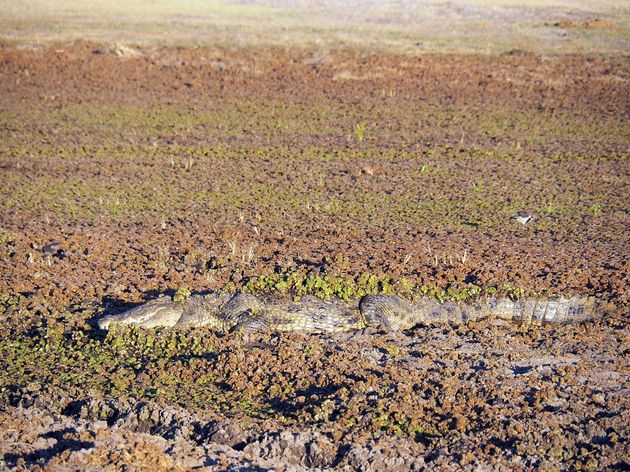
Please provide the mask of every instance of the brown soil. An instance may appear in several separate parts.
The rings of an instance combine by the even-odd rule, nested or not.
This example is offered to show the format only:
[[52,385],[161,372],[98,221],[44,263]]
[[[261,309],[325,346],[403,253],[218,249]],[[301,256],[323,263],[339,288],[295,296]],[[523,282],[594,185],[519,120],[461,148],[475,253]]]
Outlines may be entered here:
[[[630,268],[628,237],[630,75],[627,60],[577,56],[548,58],[518,53],[502,56],[390,56],[274,50],[144,49],[139,56],[100,45],[81,43],[48,48],[0,47],[0,265],[2,351],[0,382],[1,466],[27,468],[143,467],[147,468],[344,467],[350,470],[466,467],[623,469],[628,467],[628,319]],[[164,358],[121,352],[116,337],[99,335],[89,324],[96,318],[182,286],[193,290],[281,290],[277,282],[292,274],[355,281],[373,274],[377,289],[451,297],[475,287],[488,291],[593,294],[618,306],[611,318],[580,326],[522,328],[490,322],[459,328],[423,327],[395,335],[271,336],[251,339],[200,332],[205,351],[180,353],[175,345]],[[124,356],[100,361],[108,368],[86,367],[83,378],[73,370],[75,348],[86,345]],[[134,378],[111,385],[104,381],[122,369]],[[521,211],[535,215],[525,226],[512,218]],[[46,349],[56,356],[54,369],[46,371]],[[140,363],[129,368],[127,354]]]
[[610,21],[604,20],[598,18],[594,18],[594,19],[581,22],[576,22],[569,20],[564,20],[551,23],[546,23],[546,26],[550,26],[567,29],[605,29],[613,27],[613,25]]

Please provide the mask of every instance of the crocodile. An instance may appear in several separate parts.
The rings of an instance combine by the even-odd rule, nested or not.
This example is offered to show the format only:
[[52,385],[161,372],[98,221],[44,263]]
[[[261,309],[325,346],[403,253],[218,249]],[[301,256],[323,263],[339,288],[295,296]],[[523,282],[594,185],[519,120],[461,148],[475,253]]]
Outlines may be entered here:
[[163,296],[120,314],[105,316],[97,322],[100,329],[108,329],[113,324],[137,325],[144,328],[163,327],[185,328],[206,326],[219,331],[228,332],[241,330],[247,332],[274,331],[339,332],[375,328],[386,331],[406,330],[418,324],[445,323],[460,324],[490,318],[510,320],[525,324],[584,322],[599,316],[606,310],[608,304],[595,298],[577,296],[552,299],[526,299],[492,298],[480,299],[471,303],[439,302],[434,299],[425,297],[413,302],[395,295],[366,295],[357,302],[345,302],[338,299],[326,301],[310,296],[302,297],[301,301],[263,300],[251,294],[241,293],[233,294],[214,293],[192,296],[180,301]]

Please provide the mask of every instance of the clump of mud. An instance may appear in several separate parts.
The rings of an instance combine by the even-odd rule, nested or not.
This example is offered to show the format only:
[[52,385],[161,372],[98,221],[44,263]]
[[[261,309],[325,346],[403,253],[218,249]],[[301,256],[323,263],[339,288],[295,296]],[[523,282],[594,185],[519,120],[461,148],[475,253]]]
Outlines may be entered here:
[[[284,429],[253,436],[242,433],[229,423],[205,422],[180,409],[148,403],[87,401],[74,402],[60,412],[35,406],[27,407],[9,407],[0,412],[0,421],[10,429],[2,435],[4,445],[0,465],[10,468],[55,467],[85,468],[134,466],[159,470],[187,470],[204,467],[208,470],[250,470],[254,467],[260,470],[287,468],[295,470],[338,468],[348,470],[380,470],[384,467],[401,470],[423,466],[424,460],[413,457],[413,450],[405,446],[404,441],[393,438],[385,444],[352,445],[333,442],[328,435],[307,430]],[[398,452],[391,454],[392,446]]]

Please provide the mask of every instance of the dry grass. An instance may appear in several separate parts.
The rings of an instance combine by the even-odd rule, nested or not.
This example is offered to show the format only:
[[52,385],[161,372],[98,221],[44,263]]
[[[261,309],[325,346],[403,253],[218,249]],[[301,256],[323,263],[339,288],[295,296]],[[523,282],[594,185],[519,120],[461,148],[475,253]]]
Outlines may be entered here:
[[[424,0],[412,3],[376,2],[367,0],[314,2],[291,0],[276,0],[260,4],[252,2],[190,0],[182,2],[172,0],[154,1],[120,1],[108,0],[96,2],[69,0],[64,2],[0,0],[0,28],[2,40],[32,43],[84,39],[149,45],[158,44],[213,45],[252,47],[257,46],[280,46],[315,47],[323,50],[341,48],[364,48],[408,53],[443,52],[493,53],[519,49],[542,53],[581,53],[594,52],[623,56],[630,48],[630,9],[625,2],[609,0],[587,1],[549,0],[458,0],[446,3],[435,0]],[[563,28],[565,24],[583,24],[599,20],[608,27],[584,31],[579,28]]]

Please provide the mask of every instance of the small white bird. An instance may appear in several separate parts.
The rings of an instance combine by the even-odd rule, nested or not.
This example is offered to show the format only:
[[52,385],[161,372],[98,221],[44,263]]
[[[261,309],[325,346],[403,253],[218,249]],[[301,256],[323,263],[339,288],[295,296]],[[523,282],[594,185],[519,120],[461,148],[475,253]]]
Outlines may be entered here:
[[533,215],[532,215],[528,213],[518,213],[514,218],[515,220],[524,225],[531,221],[533,219]]

